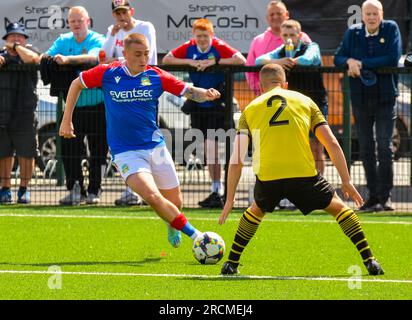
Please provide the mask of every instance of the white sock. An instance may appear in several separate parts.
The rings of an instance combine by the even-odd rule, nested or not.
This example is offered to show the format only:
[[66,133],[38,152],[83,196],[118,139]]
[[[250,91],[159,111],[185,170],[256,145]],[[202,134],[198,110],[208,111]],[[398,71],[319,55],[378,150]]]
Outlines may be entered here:
[[195,234],[194,232],[190,238],[193,240],[194,240],[203,233],[199,231],[200,230],[195,229]]
[[220,194],[222,190],[222,185],[220,181],[221,180],[216,180],[212,182],[212,192],[215,192]]
[[127,190],[127,192],[130,194],[132,194],[140,198],[136,192],[134,192],[128,185]]

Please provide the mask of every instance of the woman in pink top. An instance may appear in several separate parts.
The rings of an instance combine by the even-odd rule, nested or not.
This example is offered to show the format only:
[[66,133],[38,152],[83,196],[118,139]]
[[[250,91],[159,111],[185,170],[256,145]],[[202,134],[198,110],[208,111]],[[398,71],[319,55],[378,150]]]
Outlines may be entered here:
[[[246,66],[254,66],[256,58],[275,49],[284,43],[283,42],[280,36],[280,27],[283,22],[289,18],[289,13],[285,4],[281,1],[271,1],[268,5],[266,18],[269,25],[266,31],[254,38],[251,44],[247,58]],[[247,73],[246,76],[249,87],[253,90],[256,95],[260,95],[259,84],[259,76],[257,72]],[[306,33],[302,33],[302,41],[304,42],[311,43],[312,41]]]

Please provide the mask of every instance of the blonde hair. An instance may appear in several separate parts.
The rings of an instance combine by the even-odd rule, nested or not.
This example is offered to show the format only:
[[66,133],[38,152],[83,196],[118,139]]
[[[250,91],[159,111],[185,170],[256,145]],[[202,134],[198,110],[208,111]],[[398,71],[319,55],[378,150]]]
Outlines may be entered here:
[[274,84],[282,84],[286,82],[286,77],[284,69],[279,65],[278,64],[270,63],[272,64],[267,64],[263,66],[259,73],[260,79],[260,83],[262,87],[266,88]]
[[299,34],[301,31],[301,24],[297,21],[292,19],[288,19],[281,24],[281,28],[292,28],[296,30]]
[[127,49],[133,44],[137,44],[144,45],[148,47],[149,47],[148,41],[146,37],[142,34],[138,33],[134,33],[127,35],[124,40],[124,48]]
[[81,6],[75,6],[71,7],[68,13],[69,17],[71,13],[79,13],[83,15],[85,17],[89,19],[89,14],[85,7]]

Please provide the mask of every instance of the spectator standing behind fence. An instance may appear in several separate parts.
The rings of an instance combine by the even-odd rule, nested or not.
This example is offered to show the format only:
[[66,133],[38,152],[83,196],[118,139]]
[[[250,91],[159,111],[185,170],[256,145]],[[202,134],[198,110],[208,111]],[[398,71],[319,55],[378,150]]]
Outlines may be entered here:
[[[66,186],[69,193],[58,202],[63,205],[71,205],[86,201],[87,204],[96,204],[100,202],[102,173],[107,158],[108,148],[106,140],[105,109],[103,95],[100,89],[82,90],[73,117],[73,121],[77,129],[77,135],[75,139],[62,139],[62,157],[66,178]],[[90,18],[86,9],[81,6],[76,6],[69,9],[68,21],[71,32],[60,35],[46,52],[47,55],[53,56],[55,61],[61,65],[92,63],[97,64],[99,51],[104,43],[104,36],[89,29]],[[89,184],[86,191],[81,163],[85,148],[84,139],[86,135],[90,152],[89,165]],[[73,188],[77,180],[81,189]]]
[[[0,72],[0,178],[2,188],[0,192],[0,204],[10,204],[14,201],[11,189],[11,174],[14,162],[14,152],[17,156],[20,168],[20,185],[17,195],[17,203],[30,204],[30,193],[27,189],[34,170],[34,159],[37,153],[36,120],[35,111],[37,104],[36,88],[38,79],[36,70],[20,72],[13,71],[5,72]],[[0,68],[12,64],[29,64],[38,63],[40,58],[39,52],[27,43],[28,36],[23,25],[17,22],[8,24],[6,28],[6,34],[2,37],[5,42],[5,48],[0,51]]]
[[[310,97],[317,105],[320,109],[323,115],[327,118],[328,108],[327,92],[324,86],[322,74],[318,72],[314,73],[304,73],[288,72],[296,66],[321,66],[321,55],[319,46],[314,42],[308,44],[302,41],[301,25],[298,21],[290,19],[284,22],[281,27],[281,36],[284,44],[272,51],[257,58],[256,65],[275,63],[281,65],[286,71],[288,85],[288,89],[297,91]],[[316,166],[317,171],[323,175],[325,168],[325,162],[324,147],[318,140],[314,134],[310,133],[310,144]]]
[[[256,58],[275,49],[283,44],[283,41],[281,37],[281,30],[280,28],[283,22],[289,19],[289,13],[285,4],[281,1],[270,1],[267,7],[266,19],[269,25],[265,32],[257,36],[252,40],[247,57],[247,61],[246,65],[254,67]],[[255,72],[246,73],[246,77],[250,88],[254,91],[255,95],[260,95],[259,82],[259,73]],[[303,42],[310,43],[311,39],[306,33],[302,32],[302,36],[301,38]]]
[[201,88],[216,88],[221,94],[221,99],[201,103],[190,100],[186,101],[184,109],[190,110],[191,120],[191,127],[197,129],[201,130],[205,139],[205,149],[206,161],[212,182],[211,190],[212,192],[207,198],[199,202],[200,207],[215,208],[223,208],[223,202],[222,198],[224,191],[221,181],[221,166],[219,162],[218,147],[218,143],[215,138],[209,138],[207,134],[208,129],[225,129],[225,115],[224,92],[224,75],[222,72],[210,73],[202,72],[207,68],[214,65],[241,65],[245,64],[246,60],[240,52],[214,36],[213,24],[208,19],[197,19],[193,25],[193,38],[187,42],[169,52],[163,59],[163,64],[184,65],[188,65],[194,67],[199,72],[190,72],[189,76],[194,85]]
[[[143,21],[134,19],[135,9],[130,4],[129,0],[112,0],[112,15],[115,21],[113,25],[109,26],[105,41],[103,48],[106,54],[107,62],[111,62],[115,60],[124,59],[124,40],[127,35],[137,33],[145,35],[149,43],[149,56],[148,65],[157,65],[156,33],[153,24],[148,21]],[[127,187],[123,192],[119,198],[115,200],[115,205],[137,205],[142,203],[142,201],[137,194],[131,188]]]
[[[401,36],[397,23],[390,20],[383,20],[383,8],[381,2],[376,0],[369,0],[362,3],[362,23],[353,25],[345,32],[343,40],[335,56],[334,62],[337,67],[348,66],[348,74],[350,78],[350,85],[352,108],[358,135],[360,154],[365,172],[369,197],[365,204],[360,209],[364,211],[384,211],[393,210],[390,202],[391,190],[393,186],[393,160],[392,137],[395,121],[395,105],[397,93],[397,76],[392,74],[375,74],[371,69],[383,67],[397,67],[401,54]],[[375,152],[374,125],[376,130],[377,158]]]

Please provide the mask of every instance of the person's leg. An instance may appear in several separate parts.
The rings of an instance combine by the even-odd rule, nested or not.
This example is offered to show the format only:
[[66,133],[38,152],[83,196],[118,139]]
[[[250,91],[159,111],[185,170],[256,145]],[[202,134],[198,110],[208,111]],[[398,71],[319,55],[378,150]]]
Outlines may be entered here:
[[34,163],[34,158],[19,157],[18,160],[19,160],[20,172],[20,187],[27,188],[33,174],[35,162]]
[[76,138],[68,139],[62,139],[61,145],[62,149],[62,160],[65,173],[66,181],[66,187],[68,191],[72,191],[74,185],[77,180],[81,186],[82,194],[85,195],[84,181],[82,172],[81,163],[81,159],[82,151],[84,147],[84,141],[83,143],[84,136],[76,132]]
[[221,166],[219,162],[218,146],[218,142],[213,139],[205,139],[205,149],[206,161],[208,168],[209,173],[212,183],[212,191],[222,196],[223,190],[221,180]]
[[394,108],[394,102],[390,102],[386,104],[380,105],[377,111],[376,122],[376,133],[378,156],[378,178],[379,176],[377,191],[378,189],[378,197],[379,201],[384,207],[389,199],[391,190],[393,187],[393,161],[392,138],[396,116]]
[[265,213],[253,202],[251,206],[245,210],[240,220],[234,239],[227,261],[223,266],[221,273],[224,274],[233,274],[237,273],[237,269],[241,255],[248,244],[255,234],[265,215]]
[[[343,201],[338,196],[332,186],[322,175],[318,174],[317,176],[305,178],[289,179],[285,182],[286,195],[301,211],[305,215],[315,210],[322,209],[329,213],[335,218],[345,235],[353,242],[360,254],[369,273],[372,274],[381,274],[376,272],[383,272],[375,258],[373,256],[357,216],[352,209],[345,205]],[[378,265],[379,269],[374,268]]]
[[[159,190],[163,196],[164,197],[172,203],[178,208],[179,212],[182,212],[183,203],[181,190],[180,189],[180,185],[176,187],[171,189],[159,189]],[[168,240],[172,245],[172,246],[176,248],[180,246],[181,242],[181,232],[178,230],[174,228],[170,224],[166,222],[168,233]]]
[[33,158],[23,157],[21,156],[17,159],[19,159],[20,175],[20,184],[19,189],[17,194],[18,196],[17,202],[21,204],[28,204],[31,202],[30,197],[30,193],[28,190],[28,186],[33,174],[34,169],[35,165],[35,159]]
[[377,203],[377,194],[378,176],[376,159],[375,148],[375,143],[373,129],[375,118],[373,114],[368,110],[370,109],[362,110],[363,106],[354,106],[353,111],[358,137],[360,158],[362,161],[366,177],[369,194],[370,204],[373,205]]
[[4,157],[0,159],[0,175],[1,185],[2,187],[0,191],[0,204],[9,204],[13,203],[13,196],[11,192],[11,173],[13,166],[14,162],[14,158],[12,157]]
[[37,123],[36,114],[31,111],[25,111],[20,113],[18,130],[14,129],[14,133],[12,134],[13,144],[15,148],[15,152],[18,159],[20,171],[20,186],[18,192],[18,203],[30,203],[30,194],[27,190],[29,184],[33,174],[35,166],[35,158],[37,154],[38,145],[37,134]]
[[193,240],[201,233],[191,225],[182,212],[170,201],[164,197],[157,187],[155,182],[151,173],[145,172],[141,172],[130,175],[125,182],[137,193],[154,209],[158,216],[168,223],[174,228],[181,231]]
[[325,159],[324,148],[322,144],[318,141],[316,137],[311,137],[310,140],[310,145],[312,153],[314,158],[317,171],[318,172],[323,175],[324,175],[325,167]]
[[72,190],[74,185],[75,181],[79,181],[83,194],[85,194],[84,182],[81,165],[82,155],[84,148],[84,139],[83,124],[81,120],[83,110],[79,110],[82,108],[75,108],[73,115],[73,124],[76,136],[75,138],[67,139],[62,138],[61,143],[61,155],[66,177],[66,186],[68,191]]
[[[162,196],[175,205],[179,212],[182,212],[183,203],[183,199],[178,178],[173,159],[166,146],[160,146],[150,151],[150,168],[154,181]],[[168,241],[175,247],[180,246],[181,240],[181,232],[171,224],[166,222],[168,230]]]
[[165,198],[175,205],[178,209],[180,211],[182,210],[183,204],[182,194],[181,191],[180,186],[177,186],[177,187],[170,189],[159,189],[160,192],[164,198]]
[[104,105],[97,105],[99,106],[87,107],[90,108],[88,116],[90,125],[84,128],[87,136],[90,151],[89,168],[89,184],[87,189],[89,195],[92,194],[96,196],[99,196],[101,190],[102,168],[106,163],[108,148],[106,140],[106,131],[104,109]]
[[238,274],[237,266],[238,267],[240,258],[245,248],[255,234],[266,212],[273,212],[276,205],[285,195],[283,191],[284,189],[284,180],[272,181],[261,181],[257,176],[254,191],[254,198],[255,200],[249,208],[245,210],[240,220],[228,258],[228,260],[222,265],[221,274],[226,275]]
[[378,275],[384,273],[380,266],[373,255],[366,238],[358,217],[354,211],[343,203],[343,201],[335,193],[329,205],[324,210],[329,213],[335,218],[345,235],[350,239],[357,249],[361,256],[366,267],[367,267],[369,274],[374,275]]
[[198,202],[199,206],[206,208],[223,208],[224,203],[222,197],[224,190],[221,181],[221,166],[219,162],[218,145],[216,138],[215,131],[222,127],[223,122],[221,113],[217,112],[216,106],[207,108],[197,107],[197,113],[192,115],[191,119],[192,127],[201,130],[204,140],[204,146],[205,162],[207,166],[211,182],[211,193],[203,200]]
[[14,158],[12,157],[4,157],[0,159],[0,171],[1,185],[3,188],[7,188],[10,189],[11,187],[11,173],[13,166],[14,162]]

